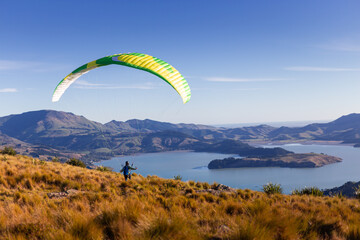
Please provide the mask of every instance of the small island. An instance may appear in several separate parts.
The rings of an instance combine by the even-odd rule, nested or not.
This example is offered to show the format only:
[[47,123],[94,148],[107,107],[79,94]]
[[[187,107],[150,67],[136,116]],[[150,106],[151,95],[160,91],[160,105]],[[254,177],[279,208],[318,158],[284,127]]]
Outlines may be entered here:
[[254,167],[275,167],[298,168],[311,168],[320,167],[325,165],[342,161],[341,158],[323,154],[310,153],[298,154],[294,153],[290,153],[282,156],[270,157],[255,157],[235,158],[231,157],[229,158],[212,160],[208,165],[209,170],[210,169],[235,168]]

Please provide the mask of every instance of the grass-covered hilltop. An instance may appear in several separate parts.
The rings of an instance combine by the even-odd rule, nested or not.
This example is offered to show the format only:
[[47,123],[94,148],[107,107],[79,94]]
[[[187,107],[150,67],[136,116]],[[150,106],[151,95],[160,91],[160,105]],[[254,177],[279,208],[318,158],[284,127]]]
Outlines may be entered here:
[[233,189],[218,185],[191,181],[185,182],[173,179],[163,179],[156,176],[145,177],[134,174],[132,180],[125,182],[122,175],[105,169],[93,170],[55,162],[48,162],[20,155],[14,156],[4,154],[0,156],[0,239],[360,239],[360,200],[341,197],[318,197],[310,195],[294,195],[270,194],[248,190]]

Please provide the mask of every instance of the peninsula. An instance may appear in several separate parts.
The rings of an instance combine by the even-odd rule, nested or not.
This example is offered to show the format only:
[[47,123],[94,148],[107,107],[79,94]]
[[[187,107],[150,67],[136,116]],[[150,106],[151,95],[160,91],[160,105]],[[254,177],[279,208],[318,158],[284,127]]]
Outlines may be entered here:
[[310,153],[298,154],[294,153],[290,153],[282,156],[270,157],[261,157],[229,158],[212,160],[208,165],[209,170],[210,169],[235,168],[254,167],[276,167],[299,168],[311,168],[320,167],[325,165],[342,161],[342,159],[340,158],[323,154]]

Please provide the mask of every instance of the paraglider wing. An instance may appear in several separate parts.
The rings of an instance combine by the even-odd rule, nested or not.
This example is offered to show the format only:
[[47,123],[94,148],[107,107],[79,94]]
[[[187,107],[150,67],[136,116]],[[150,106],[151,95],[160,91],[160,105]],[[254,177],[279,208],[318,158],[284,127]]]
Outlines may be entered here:
[[76,81],[79,77],[93,69],[104,66],[112,64],[116,64],[130,67],[142,70],[147,71],[161,78],[174,88],[178,93],[181,97],[184,103],[188,102],[191,97],[191,91],[189,86],[187,82],[181,74],[172,66],[164,61],[146,54],[136,53],[127,53],[125,54],[117,54],[101,58],[83,65],[72,72],[63,79],[56,87],[52,97],[52,101],[56,102],[60,99],[62,95],[71,84]]

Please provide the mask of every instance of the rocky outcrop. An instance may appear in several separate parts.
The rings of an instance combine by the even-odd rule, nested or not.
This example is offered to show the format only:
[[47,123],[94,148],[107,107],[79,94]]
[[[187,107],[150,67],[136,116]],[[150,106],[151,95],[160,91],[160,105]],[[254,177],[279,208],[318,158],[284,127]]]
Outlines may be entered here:
[[324,195],[329,196],[343,196],[351,198],[357,197],[360,193],[359,190],[358,192],[360,186],[360,182],[355,182],[349,181],[342,185],[342,186],[324,190]]
[[47,193],[47,196],[51,199],[55,198],[56,199],[67,197],[73,196],[79,193],[80,191],[73,189],[69,189],[69,190],[62,192],[57,192]]

